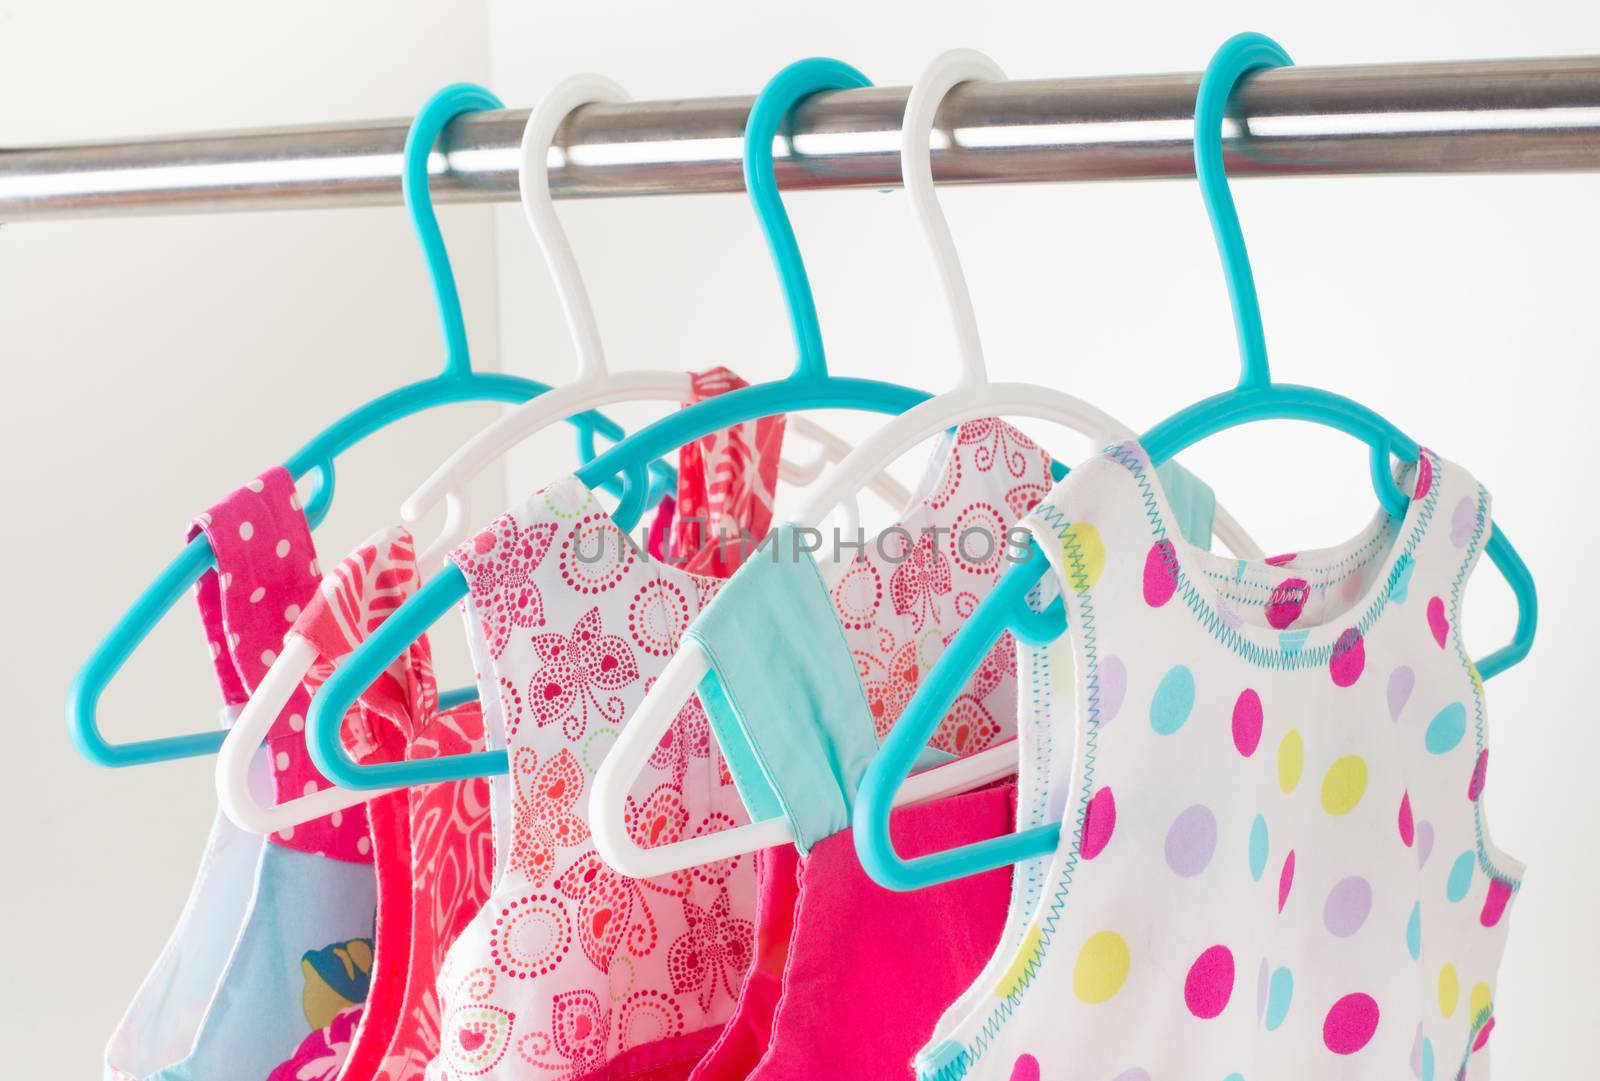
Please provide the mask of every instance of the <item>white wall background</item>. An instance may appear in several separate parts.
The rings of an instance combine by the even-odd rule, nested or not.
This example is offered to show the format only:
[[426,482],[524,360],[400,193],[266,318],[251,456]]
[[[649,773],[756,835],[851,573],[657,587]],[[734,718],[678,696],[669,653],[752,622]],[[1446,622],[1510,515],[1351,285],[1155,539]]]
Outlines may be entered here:
[[[104,1040],[172,927],[191,882],[215,803],[210,759],[110,772],[87,764],[68,745],[61,713],[69,679],[95,642],[180,546],[188,519],[291,452],[322,427],[379,392],[437,371],[443,355],[421,260],[400,209],[22,224],[0,229],[0,453],[8,488],[0,555],[10,580],[0,645],[10,733],[0,797],[0,1039],[11,1073],[32,1078],[98,1078]],[[330,5],[294,0],[273,5],[0,2],[0,146],[409,114],[445,82],[488,77],[486,15],[479,5],[359,0]],[[337,559],[396,515],[411,486],[498,407],[444,409],[403,423],[340,460],[337,500],[316,541],[326,557]],[[218,698],[192,601],[184,600],[134,659],[103,702],[104,729],[115,740],[202,730],[214,725]],[[492,212],[448,207],[442,214],[479,363],[494,366],[497,339]],[[494,505],[502,482],[490,477],[479,502]]]
[[[12,226],[0,232],[0,448],[13,491],[0,542],[14,588],[0,640],[18,740],[1,796],[0,1035],[25,1076],[83,1075],[177,914],[213,804],[208,761],[108,772],[81,763],[66,744],[60,708],[72,671],[137,590],[174,551],[186,519],[377,389],[433,370],[440,355],[420,268],[397,209]],[[1277,375],[1332,386],[1369,403],[1480,476],[1544,589],[1540,643],[1530,661],[1491,684],[1494,756],[1488,800],[1497,842],[1530,864],[1497,997],[1496,1063],[1502,1077],[1577,1076],[1598,1033],[1589,985],[1600,958],[1592,910],[1600,801],[1587,782],[1600,745],[1586,684],[1590,591],[1581,563],[1600,518],[1583,475],[1600,445],[1590,414],[1600,331],[1594,316],[1600,178],[1577,177],[1302,180],[1239,185]],[[934,53],[957,44],[984,49],[1016,77],[1194,69],[1235,29],[1269,31],[1307,65],[1600,52],[1600,8],[1570,0],[1291,6],[1252,1],[1126,5],[965,4],[756,6],[720,0],[551,7],[520,2],[313,5],[295,0],[258,14],[186,0],[161,9],[0,1],[0,145],[408,113],[444,81],[485,78],[507,101],[526,105],[564,74],[599,70],[646,98],[749,92],[791,58],[824,53],[854,62],[882,84],[908,83]],[[950,190],[944,200],[972,283],[993,375],[1058,384],[1141,426],[1233,380],[1233,333],[1209,235],[1192,183]],[[563,208],[616,366],[697,368],[725,362],[755,380],[781,375],[791,362],[788,330],[752,213],[738,196],[578,203]],[[939,386],[955,368],[933,276],[902,196],[849,192],[791,198],[835,369]],[[1289,426],[1259,426],[1213,439],[1186,456],[1270,550],[1341,539],[1366,520],[1372,498],[1360,450],[1343,437]],[[572,357],[542,263],[515,207],[444,212],[480,363],[560,381]],[[318,547],[340,553],[389,520],[415,480],[492,411],[484,406],[417,420],[352,455]],[[188,608],[162,626],[106,701],[107,729],[130,738],[205,727],[215,698]],[[1469,640],[1486,652],[1510,633],[1508,591],[1486,573],[1474,589]],[[566,433],[528,445],[510,464],[514,494],[572,464]],[[492,477],[474,502],[486,515],[499,494]],[[839,431],[869,430],[862,417],[828,416]],[[1043,433],[1069,459],[1083,444]],[[1285,501],[1290,484],[1324,498]]]

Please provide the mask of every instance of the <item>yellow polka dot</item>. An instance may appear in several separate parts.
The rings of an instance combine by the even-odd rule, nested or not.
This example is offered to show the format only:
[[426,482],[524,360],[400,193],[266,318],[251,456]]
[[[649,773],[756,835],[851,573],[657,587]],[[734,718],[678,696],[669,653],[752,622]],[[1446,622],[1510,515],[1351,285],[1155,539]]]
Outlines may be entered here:
[[1086,593],[1096,585],[1105,567],[1106,552],[1098,530],[1091,524],[1084,522],[1070,524],[1061,540],[1067,579],[1078,593]]
[[1485,983],[1480,982],[1473,987],[1469,996],[1469,1016],[1473,1023],[1478,1023],[1480,1018],[1485,1018],[1492,1008],[1492,993],[1490,987]]
[[1009,998],[1020,989],[1026,975],[1030,972],[1037,961],[1041,938],[1041,932],[1038,926],[1029,926],[1013,960],[1004,973],[996,988],[996,995],[1003,999]]
[[1074,991],[1079,1000],[1087,1004],[1103,1003],[1111,998],[1119,991],[1127,977],[1130,965],[1129,949],[1123,938],[1114,932],[1103,931],[1089,937],[1079,952],[1074,970]]
[[1291,729],[1282,739],[1278,748],[1277,763],[1280,788],[1284,794],[1292,793],[1298,784],[1304,766],[1304,751],[1303,740],[1298,729]]
[[1441,969],[1438,982],[1438,996],[1441,1015],[1447,1019],[1453,1015],[1459,1000],[1459,981],[1454,965],[1446,963]]
[[1337,816],[1347,814],[1359,804],[1367,787],[1368,772],[1364,759],[1355,755],[1347,755],[1336,760],[1325,774],[1321,795],[1322,806],[1328,814]]
[[1475,664],[1469,659],[1467,663],[1467,667],[1476,693],[1478,697],[1482,698],[1485,693],[1483,681],[1481,676]]

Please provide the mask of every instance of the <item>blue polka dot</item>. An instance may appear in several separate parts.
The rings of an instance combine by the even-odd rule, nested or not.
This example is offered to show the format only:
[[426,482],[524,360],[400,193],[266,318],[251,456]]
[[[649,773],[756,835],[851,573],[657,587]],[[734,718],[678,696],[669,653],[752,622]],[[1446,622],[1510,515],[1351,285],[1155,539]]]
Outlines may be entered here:
[[1255,818],[1250,832],[1248,857],[1250,872],[1253,880],[1259,882],[1264,872],[1269,854],[1269,837],[1267,823],[1263,816],[1258,814]]
[[1413,906],[1406,928],[1406,943],[1410,956],[1414,961],[1420,958],[1421,939],[1420,901]]
[[1167,672],[1157,687],[1150,706],[1150,722],[1153,729],[1163,735],[1175,733],[1186,723],[1194,704],[1195,686],[1193,675],[1189,668],[1183,665],[1177,665]]
[[1245,1081],[1244,1076],[1240,1073],[1236,1072],[1227,1076],[1223,1081]]
[[1435,1065],[1433,1048],[1430,1040],[1426,1038],[1423,1041],[1420,1059],[1421,1067],[1421,1081],[1434,1081],[1434,1069]]
[[1465,733],[1466,714],[1464,705],[1460,702],[1452,702],[1439,712],[1429,724],[1425,737],[1425,747],[1431,754],[1440,755],[1447,753],[1457,746]]
[[1268,1002],[1265,1013],[1265,1026],[1268,1031],[1274,1031],[1281,1026],[1286,1017],[1293,995],[1293,979],[1291,971],[1286,967],[1279,967],[1272,974],[1269,986]]
[[1450,902],[1459,902],[1465,898],[1471,887],[1475,860],[1474,854],[1471,850],[1461,853],[1453,863],[1447,879],[1447,897]]

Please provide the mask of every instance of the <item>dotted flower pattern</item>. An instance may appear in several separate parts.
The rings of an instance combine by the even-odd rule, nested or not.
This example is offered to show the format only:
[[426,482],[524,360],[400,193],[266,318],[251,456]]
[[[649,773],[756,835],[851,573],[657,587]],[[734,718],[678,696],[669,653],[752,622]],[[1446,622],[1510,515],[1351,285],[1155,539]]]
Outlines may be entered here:
[[[495,782],[508,825],[495,859],[502,872],[483,908],[449,949],[438,982],[441,1051],[427,1067],[427,1078],[504,1078],[568,1081],[595,1075],[627,1052],[653,1041],[702,1040],[731,1013],[739,977],[726,959],[749,958],[754,902],[754,861],[747,857],[659,878],[635,879],[612,870],[597,855],[587,828],[593,772],[718,583],[648,559],[610,522],[589,490],[570,477],[535,495],[451,555],[473,586],[465,607],[491,648],[479,685],[502,707],[512,776]],[[654,846],[747,821],[697,699],[686,704],[626,800],[626,827],[637,844]],[[701,979],[688,986],[682,942],[713,917],[719,921],[721,953],[702,951]]]
[[[889,732],[945,646],[1005,568],[1006,532],[1050,489],[1051,456],[1023,433],[1002,420],[987,418],[963,423],[935,453],[937,472],[924,487],[928,494],[847,565],[832,584],[831,595],[853,655],[880,739]],[[973,754],[1011,738],[1016,734],[1015,643],[1006,632],[981,671],[938,727],[932,745],[958,755]]]

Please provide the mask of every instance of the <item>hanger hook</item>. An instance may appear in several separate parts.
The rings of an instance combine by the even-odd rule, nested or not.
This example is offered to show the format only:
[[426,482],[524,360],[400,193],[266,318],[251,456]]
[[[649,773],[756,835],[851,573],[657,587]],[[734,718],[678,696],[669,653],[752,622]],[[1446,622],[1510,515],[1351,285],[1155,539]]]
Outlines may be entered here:
[[1194,145],[1195,170],[1221,259],[1232,306],[1241,357],[1240,389],[1268,386],[1271,378],[1257,293],[1246,245],[1227,178],[1222,141],[1222,128],[1231,94],[1243,77],[1257,70],[1292,65],[1293,61],[1278,43],[1259,33],[1240,33],[1228,39],[1214,54],[1203,73],[1196,99]]
[[619,84],[596,74],[571,76],[551,89],[530,113],[521,142],[521,160],[518,174],[520,199],[526,220],[539,244],[555,284],[574,343],[578,364],[577,380],[603,380],[608,371],[595,313],[568,237],[559,221],[549,187],[548,160],[557,130],[574,110],[592,103],[621,103],[630,98]]
[[403,151],[402,190],[404,202],[424,255],[442,327],[446,354],[444,375],[466,375],[471,373],[471,362],[459,293],[429,192],[429,161],[433,148],[449,122],[463,113],[505,108],[500,99],[487,89],[476,84],[460,83],[445,87],[430,98],[417,115],[407,133]]
[[747,120],[744,145],[744,173],[747,190],[754,206],[782,285],[798,356],[793,378],[826,377],[827,371],[815,302],[793,229],[778,191],[772,145],[779,130],[797,104],[805,98],[824,91],[869,87],[871,82],[863,73],[843,62],[825,57],[798,60],[779,71],[757,96]]
[[980,385],[987,382],[987,373],[972,300],[948,223],[939,204],[932,175],[931,138],[939,109],[951,89],[967,81],[1001,81],[1005,74],[992,59],[972,49],[954,49],[939,55],[924,69],[911,89],[902,121],[901,166],[903,182],[915,214],[932,251],[955,332],[961,369],[960,385]]

